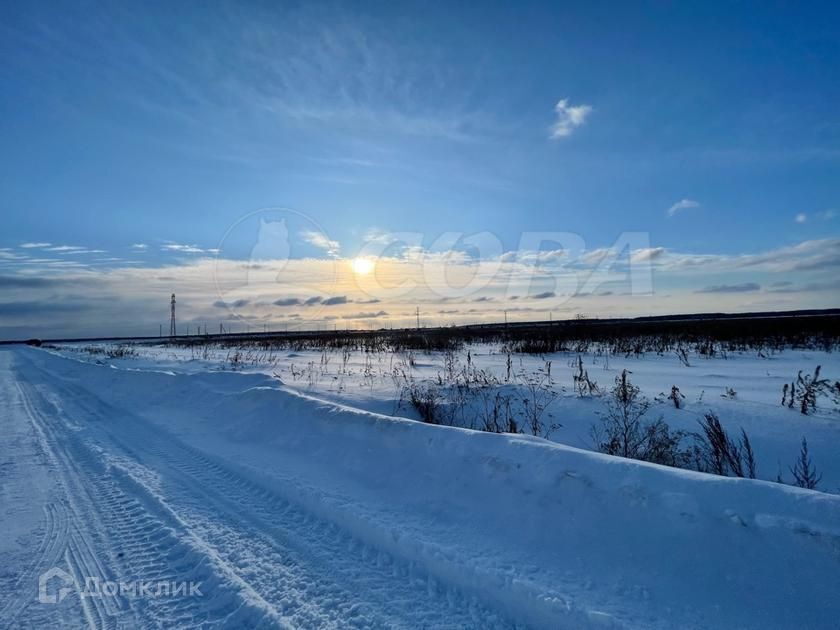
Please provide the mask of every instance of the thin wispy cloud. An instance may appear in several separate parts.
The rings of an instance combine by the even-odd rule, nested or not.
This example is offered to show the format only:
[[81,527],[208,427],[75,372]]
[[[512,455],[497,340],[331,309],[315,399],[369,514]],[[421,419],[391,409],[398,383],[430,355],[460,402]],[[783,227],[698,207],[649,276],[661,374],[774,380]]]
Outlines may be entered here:
[[60,286],[61,282],[55,279],[46,278],[38,276],[14,276],[16,275],[4,276],[0,275],[0,288],[4,289],[37,288]]
[[52,244],[47,242],[27,242],[19,245],[19,247],[24,249],[43,248],[51,247]]
[[338,257],[340,253],[340,244],[338,241],[330,239],[322,233],[312,230],[314,231],[303,231],[300,235],[305,241],[314,246],[325,251],[330,257]]
[[4,250],[0,250],[0,260],[12,261],[19,260],[24,260],[28,259],[28,256],[23,255],[15,253],[7,249],[2,249]]
[[193,254],[217,254],[220,250],[213,248],[201,248],[194,244],[182,244],[169,242],[161,246],[161,250],[166,251]]
[[386,317],[390,314],[387,311],[382,310],[374,312],[361,312],[353,313],[341,316],[342,319],[372,319],[377,318]]
[[828,221],[832,220],[837,216],[837,212],[833,209],[828,209],[824,211],[813,213],[815,214],[809,216],[807,213],[799,213],[795,215],[794,220],[796,223],[803,224],[809,221],[809,217],[812,216],[816,219],[822,221]]
[[586,104],[578,105],[571,105],[568,99],[565,98],[558,101],[555,106],[556,120],[550,128],[550,139],[559,139],[571,135],[574,130],[584,124],[592,111],[592,107]]
[[761,287],[759,284],[752,282],[747,282],[747,283],[728,285],[713,285],[705,287],[696,291],[696,293],[740,293],[760,291]]
[[219,308],[242,308],[246,306],[250,303],[250,300],[244,298],[226,302],[222,300],[218,300],[213,302],[212,306]]
[[666,211],[668,216],[672,217],[681,212],[686,210],[699,208],[702,205],[698,202],[690,199],[684,198],[671,206]]
[[650,261],[658,258],[667,252],[664,247],[654,247],[652,248],[645,248],[636,250],[631,253],[630,260],[631,262],[636,263]]
[[[63,252],[64,254],[69,255],[96,254],[104,254],[108,252],[106,250],[98,249],[94,249],[78,248],[80,249],[64,250],[58,250]],[[51,249],[46,251],[52,251]]]
[[82,251],[87,248],[81,246],[67,245],[58,245],[56,246],[47,247],[45,251],[56,252],[65,252]]
[[132,249],[136,251],[144,251],[148,249],[148,245],[144,243],[136,243],[131,245],[131,249]]
[[791,282],[774,283],[774,287],[769,290],[773,293],[793,293],[816,292],[828,291],[835,292],[840,290],[840,279],[832,279],[823,281],[809,282],[802,285],[795,285]]

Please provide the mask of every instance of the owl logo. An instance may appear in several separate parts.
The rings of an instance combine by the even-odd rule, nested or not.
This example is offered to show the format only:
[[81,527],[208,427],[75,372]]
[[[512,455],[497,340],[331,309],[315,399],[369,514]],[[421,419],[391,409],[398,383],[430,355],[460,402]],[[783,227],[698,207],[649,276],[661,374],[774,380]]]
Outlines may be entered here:
[[258,230],[257,241],[251,251],[247,274],[247,284],[253,287],[271,285],[281,281],[281,273],[288,263],[290,255],[289,231],[286,219],[268,221],[261,217]]
[[290,255],[289,232],[285,218],[278,221],[267,221],[261,216],[257,241],[251,251],[250,260],[255,263],[270,261],[276,263],[283,261],[284,266]]

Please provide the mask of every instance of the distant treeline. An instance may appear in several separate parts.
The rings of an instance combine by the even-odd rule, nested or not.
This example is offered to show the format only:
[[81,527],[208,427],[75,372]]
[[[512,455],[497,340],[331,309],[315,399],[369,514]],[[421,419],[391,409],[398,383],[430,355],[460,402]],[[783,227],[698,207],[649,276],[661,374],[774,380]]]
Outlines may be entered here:
[[765,313],[734,315],[699,315],[612,320],[582,319],[548,322],[475,325],[441,328],[364,331],[342,331],[298,332],[270,334],[197,336],[172,339],[168,343],[183,346],[214,344],[265,349],[286,348],[297,350],[354,348],[372,351],[431,351],[454,350],[471,343],[500,343],[513,352],[544,353],[563,351],[584,352],[598,347],[619,354],[638,354],[646,352],[670,352],[686,347],[701,354],[711,355],[742,350],[774,351],[786,348],[817,348],[832,352],[840,342],[840,310],[775,314]]

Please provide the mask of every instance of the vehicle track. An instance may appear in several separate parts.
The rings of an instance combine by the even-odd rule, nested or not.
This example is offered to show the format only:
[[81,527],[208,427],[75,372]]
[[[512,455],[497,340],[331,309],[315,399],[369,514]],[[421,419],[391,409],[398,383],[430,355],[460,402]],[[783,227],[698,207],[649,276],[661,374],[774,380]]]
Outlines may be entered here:
[[[88,470],[97,470],[104,488],[96,494],[108,525],[125,546],[123,573],[150,575],[154,579],[184,579],[185,574],[206,580],[208,597],[198,602],[155,610],[153,602],[139,612],[161,622],[199,618],[214,626],[231,622],[232,605],[215,589],[236,588],[243,602],[258,602],[257,609],[268,611],[264,618],[248,618],[249,622],[298,627],[509,627],[513,625],[471,594],[452,588],[412,563],[362,542],[336,524],[323,520],[281,494],[278,488],[267,488],[246,477],[228,463],[214,459],[128,411],[110,406],[89,391],[56,375],[42,373],[41,382],[62,400],[63,411],[51,406],[50,396],[40,395],[39,404],[56,412],[41,415],[41,421],[51,427],[53,441],[64,441],[67,454]],[[113,602],[91,612],[104,619],[119,612]],[[70,430],[58,420],[64,413],[78,430]],[[193,541],[186,549],[172,550],[185,539]],[[204,574],[199,570],[210,563],[216,568]]]
[[[47,549],[63,549],[61,568],[73,576],[77,586],[72,596],[80,601],[86,625],[92,628],[170,626],[174,621],[201,620],[211,613],[215,618],[233,622],[238,619],[252,621],[273,616],[280,626],[281,616],[257,601],[250,601],[202,551],[201,546],[164,511],[155,511],[131,493],[129,489],[81,438],[82,431],[62,431],[60,415],[41,412],[49,403],[29,385],[19,385],[25,409],[60,477],[67,499],[66,517],[60,519],[61,528],[52,528],[47,537]],[[173,582],[194,582],[213,589],[214,596],[207,601],[198,597],[143,597],[125,596],[101,590],[93,597],[81,597],[78,592],[91,580],[125,584]],[[36,600],[4,620],[13,626],[39,626],[42,618],[50,618],[55,609]],[[47,553],[39,560],[38,574],[57,558]]]

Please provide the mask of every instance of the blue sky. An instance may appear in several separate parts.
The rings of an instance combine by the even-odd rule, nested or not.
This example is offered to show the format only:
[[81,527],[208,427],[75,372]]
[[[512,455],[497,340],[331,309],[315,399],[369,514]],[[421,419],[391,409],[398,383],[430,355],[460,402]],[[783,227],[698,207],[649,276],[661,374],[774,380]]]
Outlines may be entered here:
[[[351,260],[374,238],[392,232],[422,233],[420,248],[432,249],[440,234],[490,232],[506,253],[520,248],[523,232],[567,232],[579,235],[586,253],[613,247],[625,232],[644,232],[655,261],[650,301],[618,299],[579,308],[614,314],[700,310],[709,303],[665,298],[725,287],[719,294],[726,309],[838,306],[832,280],[840,254],[840,8],[834,3],[491,3],[457,6],[447,3],[234,3],[62,4],[5,2],[0,9],[0,214],[0,272],[9,285],[0,299],[0,333],[102,330],[89,313],[96,300],[147,301],[158,289],[151,277],[189,278],[212,258],[248,260],[256,237],[253,229],[224,239],[243,216],[264,207],[286,207],[308,216],[325,238],[314,242],[293,229],[290,257],[318,261]],[[79,309],[72,326],[66,310],[34,326],[21,314],[45,300]],[[211,304],[227,297],[210,290],[194,302],[196,322],[216,314]],[[687,279],[677,271],[702,256],[718,257]],[[404,296],[406,304],[388,312],[396,323],[421,296]],[[470,314],[461,304],[461,317],[499,317],[501,307]],[[21,287],[17,278],[48,278],[51,285]],[[271,311],[245,314],[246,319],[275,323]],[[130,290],[112,279],[133,272]],[[268,294],[235,299],[271,303]],[[138,329],[161,319],[150,311]],[[763,261],[743,267],[744,256]],[[785,256],[806,260],[784,264]]]

